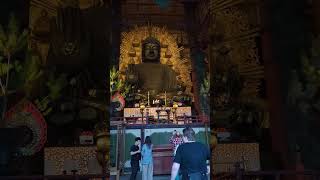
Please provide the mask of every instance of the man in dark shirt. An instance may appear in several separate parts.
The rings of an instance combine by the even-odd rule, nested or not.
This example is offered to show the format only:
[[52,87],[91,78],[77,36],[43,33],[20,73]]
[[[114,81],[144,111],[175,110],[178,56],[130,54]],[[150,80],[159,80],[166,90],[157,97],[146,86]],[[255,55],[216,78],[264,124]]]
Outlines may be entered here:
[[183,130],[183,136],[184,144],[181,144],[178,148],[175,156],[171,174],[171,180],[175,180],[176,177],[180,168],[182,176],[182,180],[207,180],[207,172],[208,174],[207,166],[207,162],[209,162],[210,158],[210,154],[209,147],[201,143],[197,142],[195,142],[195,134],[194,130],[190,127],[188,127]]
[[135,140],[135,144],[131,146],[130,150],[131,160],[131,166],[132,172],[130,178],[130,180],[136,180],[136,178],[137,174],[140,169],[139,162],[141,158],[141,139],[140,137],[136,137]]

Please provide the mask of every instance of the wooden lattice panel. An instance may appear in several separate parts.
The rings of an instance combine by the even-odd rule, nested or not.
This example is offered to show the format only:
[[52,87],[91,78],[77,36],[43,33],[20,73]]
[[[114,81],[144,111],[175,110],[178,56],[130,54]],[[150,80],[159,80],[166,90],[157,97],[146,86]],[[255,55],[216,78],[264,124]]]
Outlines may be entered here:
[[198,23],[199,21],[201,25],[208,17],[206,16],[209,16],[210,10],[210,6],[208,6],[209,2],[209,0],[203,0],[201,1],[200,1],[198,6],[197,9],[197,13]]
[[235,171],[234,170],[234,166],[236,162],[243,162],[244,160],[244,166],[245,170],[250,171],[255,171],[260,170],[260,163],[259,144],[255,143],[233,143],[231,144],[218,144],[212,154],[212,168],[214,171],[214,173],[229,172]]
[[237,65],[239,73],[243,78],[243,85],[242,96],[257,97],[259,96],[261,80],[264,78],[264,68],[260,61],[259,52],[257,44],[255,38],[257,37],[249,37],[246,39],[235,41],[225,43],[227,47],[229,47],[232,49],[229,54],[233,64]]
[[[218,11],[213,11],[212,17],[214,21],[216,21],[219,25],[219,27],[224,34],[225,41],[226,40],[231,40],[242,36],[243,37],[258,31],[259,27],[259,18],[257,18],[258,13],[256,6],[251,6],[240,4],[240,5],[228,7],[224,9],[222,9]],[[251,16],[256,17],[256,18],[251,18],[253,17]]]
[[[260,28],[260,23],[259,8],[258,4],[253,1],[251,3],[241,0],[210,0],[209,5],[211,13],[212,24],[210,28],[210,34],[214,37],[219,37],[219,40],[211,45],[211,49],[212,49],[210,57],[212,60],[213,68],[224,62],[227,64],[234,65],[238,68],[237,70],[242,79],[242,83],[243,87],[239,97],[244,98],[258,98],[263,90],[261,90],[262,84],[264,77],[264,69],[259,52]],[[227,49],[228,53],[223,54],[223,49]],[[223,59],[229,59],[227,61]]]

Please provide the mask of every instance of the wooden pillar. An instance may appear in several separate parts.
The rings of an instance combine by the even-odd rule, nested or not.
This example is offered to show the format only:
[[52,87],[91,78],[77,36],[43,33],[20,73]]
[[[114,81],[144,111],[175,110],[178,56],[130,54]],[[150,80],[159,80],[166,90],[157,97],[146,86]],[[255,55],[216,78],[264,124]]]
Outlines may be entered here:
[[191,78],[193,86],[194,104],[196,111],[199,115],[202,114],[200,103],[200,93],[198,80],[198,75],[196,71],[196,63],[200,63],[196,61],[196,56],[199,50],[197,42],[197,37],[195,19],[195,8],[198,2],[193,0],[185,0],[181,2],[184,4],[185,22],[187,29],[187,33],[188,35],[191,59],[192,63],[191,62],[192,70]]
[[272,142],[272,151],[275,158],[281,163],[279,167],[288,169],[288,147],[287,130],[285,124],[285,104],[282,92],[281,91],[281,69],[280,60],[276,59],[273,52],[272,41],[272,35],[270,31],[270,23],[271,15],[268,13],[271,13],[270,6],[270,0],[268,0],[263,5],[261,9],[261,18],[263,32],[261,37],[262,55],[263,60],[265,69],[266,89],[267,98],[268,104],[268,110],[270,114],[270,131]]
[[121,29],[121,0],[112,0],[112,40],[112,58],[111,65],[114,66],[112,65],[116,66],[117,69],[119,65],[120,52],[121,36],[122,27]]
[[320,33],[320,1],[318,0],[312,0],[312,7],[313,23],[313,30],[316,35],[319,35]]

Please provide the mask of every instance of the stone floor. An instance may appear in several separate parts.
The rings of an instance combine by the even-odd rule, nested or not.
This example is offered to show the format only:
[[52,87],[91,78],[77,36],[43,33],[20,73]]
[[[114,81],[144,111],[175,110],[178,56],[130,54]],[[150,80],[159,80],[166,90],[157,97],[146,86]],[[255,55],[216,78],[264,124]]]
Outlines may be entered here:
[[[170,176],[155,176],[154,175],[153,180],[170,180]],[[130,175],[125,175],[127,176],[122,176],[121,175],[120,180],[129,180],[130,179]],[[137,180],[141,180],[142,179],[140,175],[138,178],[137,176]]]
[[[153,176],[153,180],[168,180],[170,179],[170,175],[166,175],[168,176]],[[130,180],[130,174],[128,174],[126,175],[120,176],[120,180]],[[138,173],[137,176],[137,180],[142,180],[141,173]],[[116,180],[115,176],[111,176],[110,179],[111,180]],[[210,176],[208,176],[208,180],[210,180]]]
[[[153,180],[169,180],[170,178],[170,176],[155,176],[154,175]],[[130,178],[130,174],[126,175],[120,176],[120,180],[129,180]],[[141,177],[141,173],[138,173],[137,178],[137,180],[141,180],[142,179]],[[117,179],[113,176],[111,176],[110,180],[115,180]]]
[[[168,176],[155,176],[154,175],[153,180],[170,180],[170,175],[166,175]],[[130,180],[130,174],[126,175],[124,175],[120,177],[120,180]],[[142,179],[141,177],[141,173],[138,173],[137,178],[137,180],[141,180]],[[116,178],[111,176],[110,180],[116,180]],[[210,180],[210,178],[208,175],[208,180]]]

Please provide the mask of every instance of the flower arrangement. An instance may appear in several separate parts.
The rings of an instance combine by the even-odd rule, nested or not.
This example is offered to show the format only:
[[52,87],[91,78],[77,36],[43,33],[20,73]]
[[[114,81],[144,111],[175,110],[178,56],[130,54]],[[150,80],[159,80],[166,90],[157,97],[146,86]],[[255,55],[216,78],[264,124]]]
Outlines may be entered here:
[[119,75],[120,75],[119,71],[117,71],[115,67],[114,67],[110,69],[110,89],[111,95],[113,95],[117,92],[119,92],[123,97],[127,97],[126,96],[129,91],[131,87],[131,86],[125,84],[125,82],[121,79],[120,79]]
[[124,81],[123,80],[119,78],[119,70],[118,72],[114,66],[111,70],[110,68],[110,88],[111,98],[111,102],[120,104],[121,105],[115,108],[116,111],[120,111],[124,108],[125,104],[125,100],[126,96],[130,90],[131,88],[131,86],[130,85],[126,85]]

